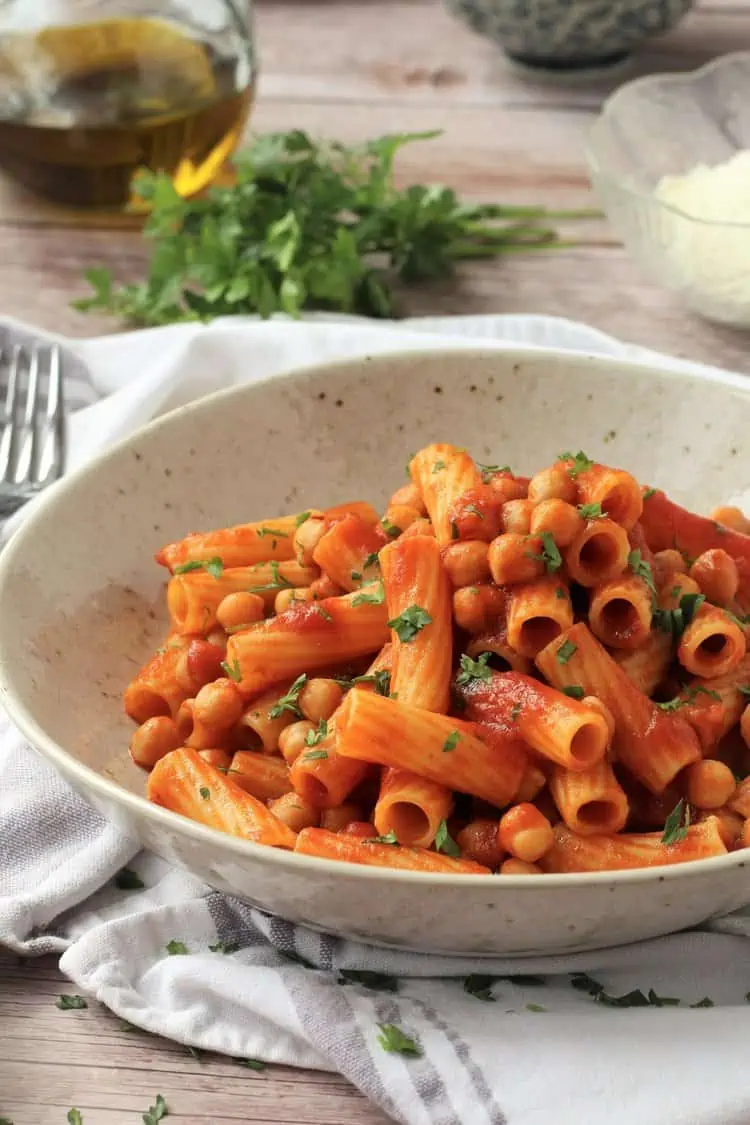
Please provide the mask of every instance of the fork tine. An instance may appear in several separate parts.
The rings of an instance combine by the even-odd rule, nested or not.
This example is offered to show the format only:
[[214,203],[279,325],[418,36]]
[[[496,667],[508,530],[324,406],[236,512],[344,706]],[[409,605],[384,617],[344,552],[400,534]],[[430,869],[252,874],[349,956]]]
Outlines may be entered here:
[[49,351],[49,370],[43,445],[37,468],[36,482],[40,485],[59,478],[64,473],[66,458],[66,432],[64,408],[64,389],[60,351],[55,345]]
[[39,383],[39,350],[35,346],[31,351],[28,361],[28,371],[23,416],[21,425],[20,446],[14,474],[14,484],[25,485],[32,482],[36,456],[38,451],[38,435]]
[[14,461],[14,452],[16,432],[15,419],[19,371],[21,359],[21,348],[18,344],[12,348],[9,364],[8,384],[6,392],[3,416],[3,430],[0,439],[0,476],[5,483],[11,480]]

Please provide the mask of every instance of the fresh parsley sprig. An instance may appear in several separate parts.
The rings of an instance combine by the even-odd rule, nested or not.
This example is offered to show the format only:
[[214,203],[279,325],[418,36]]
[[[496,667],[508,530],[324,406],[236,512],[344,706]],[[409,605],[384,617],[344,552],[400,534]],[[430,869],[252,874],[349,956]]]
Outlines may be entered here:
[[150,212],[143,232],[154,244],[146,280],[118,287],[109,269],[95,267],[85,273],[94,295],[75,302],[75,308],[112,313],[133,324],[156,325],[251,313],[266,317],[281,312],[297,317],[306,309],[334,310],[388,318],[395,313],[395,287],[450,277],[458,261],[565,246],[549,223],[554,218],[588,217],[592,212],[548,212],[544,208],[462,203],[448,186],[414,184],[400,191],[393,182],[394,157],[404,145],[437,137],[438,132],[386,135],[355,147],[313,139],[301,130],[259,136],[234,159],[235,183],[214,187],[198,199],[182,200],[167,173],[140,172],[133,187]]

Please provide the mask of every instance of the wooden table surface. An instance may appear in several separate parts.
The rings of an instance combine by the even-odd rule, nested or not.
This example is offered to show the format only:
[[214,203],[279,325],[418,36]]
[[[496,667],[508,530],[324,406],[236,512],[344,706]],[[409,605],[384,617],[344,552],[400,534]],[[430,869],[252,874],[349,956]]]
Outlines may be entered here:
[[[591,205],[583,152],[583,136],[604,95],[634,73],[692,68],[728,50],[750,47],[747,4],[705,0],[673,33],[656,41],[625,70],[589,81],[543,81],[514,72],[494,48],[450,19],[436,0],[262,0],[256,5],[263,78],[253,124],[260,130],[297,127],[349,141],[395,130],[444,129],[441,139],[408,149],[399,168],[404,179],[444,181],[474,198],[570,207]],[[51,959],[23,963],[0,957],[0,1113],[18,1125],[64,1125],[68,1107],[78,1106],[87,1125],[126,1125],[137,1122],[159,1092],[167,1099],[175,1125],[242,1123],[304,1125],[385,1125],[386,1119],[338,1077],[273,1067],[260,1075],[213,1056],[196,1059],[179,1046],[122,1030],[118,1019],[94,1006],[83,1012],[59,1012],[53,1001],[66,986]],[[741,370],[750,370],[748,337],[702,323],[644,277],[602,221],[579,228],[583,243],[575,248],[474,266],[463,271],[460,286],[416,292],[409,307],[414,313],[537,312],[577,318],[632,342]],[[54,330],[84,337],[113,330],[113,322],[81,315],[69,307],[70,298],[85,291],[80,274],[89,265],[106,264],[123,278],[138,276],[147,255],[138,232],[122,221],[83,221],[0,183],[0,310]]]

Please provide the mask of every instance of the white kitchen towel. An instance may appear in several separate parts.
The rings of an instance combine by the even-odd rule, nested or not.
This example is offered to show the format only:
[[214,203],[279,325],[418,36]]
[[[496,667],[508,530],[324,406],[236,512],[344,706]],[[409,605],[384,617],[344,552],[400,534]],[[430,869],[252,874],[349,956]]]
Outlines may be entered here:
[[[586,1125],[605,1119],[609,1125],[746,1125],[750,1119],[750,1088],[745,1035],[750,1029],[750,912],[742,912],[698,930],[614,950],[523,960],[440,957],[376,948],[299,928],[217,894],[188,875],[143,852],[88,807],[3,719],[0,723],[0,941],[21,954],[62,953],[61,968],[82,989],[137,1026],[193,1046],[239,1056],[339,1071],[396,1120],[411,1125]],[[555,346],[681,367],[694,366],[629,347],[582,326],[539,316],[402,322],[399,326],[317,319],[311,323],[228,321],[206,328],[180,327],[84,342],[60,341],[89,368],[72,398],[88,403],[70,421],[73,467],[162,411],[205,392],[321,359],[398,348],[465,344]],[[391,1025],[415,1042],[417,1056],[388,1052],[380,1042]]]

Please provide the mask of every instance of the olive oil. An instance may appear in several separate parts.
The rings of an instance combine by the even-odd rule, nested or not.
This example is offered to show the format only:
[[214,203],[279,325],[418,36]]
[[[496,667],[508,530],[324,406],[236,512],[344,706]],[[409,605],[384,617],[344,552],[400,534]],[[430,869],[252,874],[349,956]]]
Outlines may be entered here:
[[157,19],[122,19],[78,26],[51,27],[32,35],[11,34],[0,37],[0,170],[49,199],[83,207],[120,208],[132,201],[131,179],[140,167],[169,172],[180,195],[194,195],[215,177],[241,136],[252,103],[254,80],[251,48],[247,41],[236,41],[231,52],[219,52],[214,45],[192,38],[177,26]]

